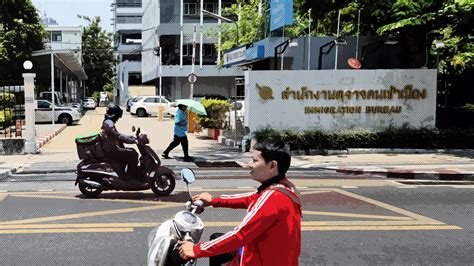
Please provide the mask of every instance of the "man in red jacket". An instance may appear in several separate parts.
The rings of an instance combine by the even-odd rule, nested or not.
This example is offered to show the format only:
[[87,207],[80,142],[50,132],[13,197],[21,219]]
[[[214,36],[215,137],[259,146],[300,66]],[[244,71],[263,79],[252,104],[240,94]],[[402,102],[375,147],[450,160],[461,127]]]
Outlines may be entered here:
[[261,183],[260,187],[254,192],[213,198],[208,192],[193,197],[193,200],[202,200],[205,204],[215,207],[240,208],[247,208],[247,213],[240,225],[229,232],[217,238],[207,242],[195,244],[191,242],[182,242],[180,249],[180,255],[183,259],[209,257],[234,251],[242,247],[241,265],[283,265],[288,266],[297,265],[301,247],[301,205],[295,186],[287,179],[285,175],[290,165],[291,157],[285,150],[285,144],[281,142],[274,143],[270,142],[254,144],[253,159],[249,164],[251,178]]

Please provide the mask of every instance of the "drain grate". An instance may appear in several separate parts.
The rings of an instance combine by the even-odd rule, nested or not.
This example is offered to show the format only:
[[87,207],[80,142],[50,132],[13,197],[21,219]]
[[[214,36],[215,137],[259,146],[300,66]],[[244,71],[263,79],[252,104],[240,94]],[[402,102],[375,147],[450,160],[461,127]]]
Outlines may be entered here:
[[474,182],[472,181],[397,181],[397,183],[398,183],[406,185],[474,185]]
[[237,163],[234,161],[224,161],[220,162],[195,162],[195,164],[199,167],[221,167],[219,168],[226,167],[230,167],[241,168],[241,166]]

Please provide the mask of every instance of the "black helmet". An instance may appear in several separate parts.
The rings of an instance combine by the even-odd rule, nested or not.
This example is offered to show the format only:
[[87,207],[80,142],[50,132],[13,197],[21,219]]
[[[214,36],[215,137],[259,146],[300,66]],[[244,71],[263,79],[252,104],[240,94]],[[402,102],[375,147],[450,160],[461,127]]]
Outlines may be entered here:
[[122,117],[123,111],[118,105],[111,103],[107,108],[106,113],[112,120],[116,121],[120,118]]

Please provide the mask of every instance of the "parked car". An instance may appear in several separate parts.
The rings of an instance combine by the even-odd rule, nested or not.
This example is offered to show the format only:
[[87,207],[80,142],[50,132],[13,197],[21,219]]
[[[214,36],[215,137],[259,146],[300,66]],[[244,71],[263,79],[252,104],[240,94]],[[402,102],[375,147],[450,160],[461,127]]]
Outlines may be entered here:
[[[158,116],[158,107],[160,104],[160,96],[144,96],[133,104],[130,109],[130,113],[133,115],[136,115],[140,117],[151,116]],[[161,96],[161,103],[164,108],[164,114],[170,114],[170,107],[173,101],[168,98]]]
[[130,109],[133,104],[142,98],[142,96],[136,96],[132,97],[127,100],[126,109],[127,112],[130,112]]
[[[71,125],[69,124],[77,123],[82,117],[80,113],[76,108],[71,107],[55,106],[54,119],[58,123],[66,124]],[[35,103],[37,108],[35,110],[35,118],[36,122],[51,122],[53,117],[52,105],[50,101],[44,100],[36,100]]]
[[95,110],[97,106],[96,102],[95,101],[92,97],[87,97],[89,98],[85,98],[82,100],[83,104],[83,108],[86,109],[91,109]]

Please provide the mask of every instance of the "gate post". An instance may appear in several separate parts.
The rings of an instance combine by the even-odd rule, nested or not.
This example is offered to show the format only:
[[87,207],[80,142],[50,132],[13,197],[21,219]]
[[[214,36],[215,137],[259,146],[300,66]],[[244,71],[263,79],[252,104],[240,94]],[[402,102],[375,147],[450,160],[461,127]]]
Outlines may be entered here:
[[34,93],[34,79],[37,75],[34,73],[23,73],[24,82],[25,108],[25,132],[24,136],[25,140],[25,144],[24,153],[37,153],[38,151],[36,144],[35,118]]

